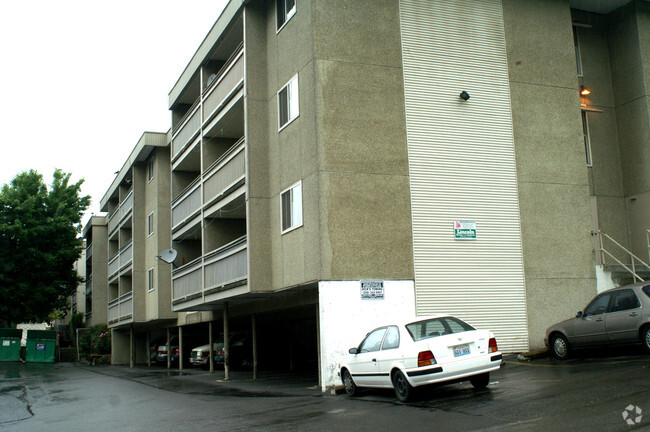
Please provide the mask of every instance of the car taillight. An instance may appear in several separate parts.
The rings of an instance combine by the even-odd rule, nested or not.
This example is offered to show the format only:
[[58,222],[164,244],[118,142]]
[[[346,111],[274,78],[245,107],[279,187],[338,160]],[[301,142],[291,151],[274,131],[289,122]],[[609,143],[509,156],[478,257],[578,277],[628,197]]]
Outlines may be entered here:
[[219,352],[220,355],[225,355],[225,350],[223,347]]
[[159,350],[160,355],[161,354],[165,354],[165,355],[167,354],[167,350]]
[[174,355],[179,355],[179,350],[177,347],[174,351]]
[[498,348],[496,338],[490,338],[489,341],[489,345],[488,352],[490,353],[499,351],[498,350]]
[[434,356],[431,351],[423,351],[418,354],[418,367],[419,367],[437,364]]

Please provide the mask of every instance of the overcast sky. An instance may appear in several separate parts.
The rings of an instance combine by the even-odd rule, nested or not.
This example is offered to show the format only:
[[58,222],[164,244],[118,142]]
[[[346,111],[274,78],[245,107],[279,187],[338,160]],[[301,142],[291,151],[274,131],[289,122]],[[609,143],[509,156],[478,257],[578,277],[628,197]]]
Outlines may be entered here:
[[55,167],[72,173],[74,181],[84,178],[83,194],[91,195],[93,201],[88,212],[99,212],[99,202],[144,131],[166,132],[171,126],[168,99],[169,92],[226,4],[227,0],[148,0],[99,2],[84,0],[0,1],[0,149],[0,185],[8,183],[20,172],[32,169],[39,171],[49,185]]

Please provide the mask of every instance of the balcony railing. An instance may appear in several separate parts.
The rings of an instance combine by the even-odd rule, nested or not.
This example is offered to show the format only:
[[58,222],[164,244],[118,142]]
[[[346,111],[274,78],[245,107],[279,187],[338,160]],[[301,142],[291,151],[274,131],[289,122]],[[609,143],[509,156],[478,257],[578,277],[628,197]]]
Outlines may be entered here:
[[209,88],[206,93],[203,105],[203,122],[208,120],[228,101],[229,97],[238,86],[242,83],[244,76],[244,62],[243,49],[240,50],[234,54],[224,66],[220,75]]
[[109,218],[108,225],[108,232],[111,233],[119,224],[122,219],[132,210],[133,206],[133,190],[131,190],[127,196]]
[[89,243],[86,248],[86,260],[90,259],[92,256],[92,243]]
[[90,294],[92,291],[92,276],[86,278],[86,295]]
[[125,320],[132,319],[133,315],[133,299],[132,292],[129,292],[113,300],[108,303],[108,320],[109,324],[115,324]]
[[247,242],[245,236],[237,240],[210,254],[206,255],[204,267],[205,281],[205,287],[204,291],[207,292],[239,282],[247,278]]
[[197,178],[184,193],[175,200],[172,205],[172,228],[176,227],[187,219],[193,216],[200,211],[201,205],[201,187],[200,178]]
[[228,289],[229,285],[240,284],[246,281],[248,276],[247,259],[247,240],[244,236],[203,257],[196,260],[174,271],[173,275],[172,296],[172,303],[177,304],[201,297],[212,292]]
[[201,116],[200,103],[195,103],[187,118],[172,139],[172,159],[176,157],[182,150],[197,134],[201,125]]
[[110,278],[114,277],[119,270],[125,267],[132,262],[133,256],[133,246],[132,242],[130,242],[125,246],[109,261],[108,266],[108,277]]
[[243,138],[236,144],[209,168],[204,176],[204,203],[209,203],[221,196],[241,180],[245,177],[246,170],[244,146],[244,140]]
[[173,292],[172,296],[173,300],[182,299],[191,299],[201,295],[202,291],[202,279],[201,275],[202,265],[202,259],[199,258],[174,271],[173,282]]

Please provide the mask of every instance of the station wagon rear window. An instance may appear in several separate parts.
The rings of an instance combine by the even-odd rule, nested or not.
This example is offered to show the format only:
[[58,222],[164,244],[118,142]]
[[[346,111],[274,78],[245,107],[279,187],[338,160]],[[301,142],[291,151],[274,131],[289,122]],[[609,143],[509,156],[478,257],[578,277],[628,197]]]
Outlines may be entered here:
[[643,287],[643,291],[649,298],[650,296],[650,285],[647,285]]
[[454,317],[441,317],[412,323],[405,326],[407,330],[414,341],[450,334],[459,333],[467,331],[475,330],[472,326]]

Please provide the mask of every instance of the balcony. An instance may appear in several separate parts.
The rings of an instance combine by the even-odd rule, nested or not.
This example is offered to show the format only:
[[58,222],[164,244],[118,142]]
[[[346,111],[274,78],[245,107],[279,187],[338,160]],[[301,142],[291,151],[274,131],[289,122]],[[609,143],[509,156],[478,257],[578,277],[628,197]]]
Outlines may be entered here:
[[118,227],[120,222],[130,213],[133,207],[133,190],[131,190],[127,196],[122,202],[118,208],[113,212],[109,218],[108,225],[108,232],[111,233]]
[[172,293],[173,310],[191,310],[213,302],[219,299],[228,297],[228,290],[246,285],[248,276],[247,257],[247,240],[244,236],[178,269],[173,272]]
[[201,207],[201,187],[200,178],[197,178],[172,204],[172,230],[184,223],[199,212]]
[[239,48],[231,57],[223,67],[219,75],[214,81],[211,86],[206,89],[204,97],[203,108],[203,121],[204,123],[213,117],[228,101],[237,88],[243,83],[244,73],[244,67],[243,44]]
[[175,134],[172,140],[172,159],[174,159],[196,135],[199,131],[201,124],[201,113],[199,100],[197,100],[192,107],[182,122],[181,126]]
[[86,295],[88,295],[92,293],[92,276],[89,276],[86,280]]
[[209,168],[204,175],[203,202],[207,205],[217,200],[225,195],[241,182],[245,179],[246,170],[244,145],[245,140],[242,138],[227,152]]
[[116,276],[117,276],[119,271],[127,266],[132,263],[133,255],[133,245],[130,241],[126,246],[121,249],[108,263],[108,275],[109,279],[111,279]]
[[228,60],[214,80],[188,111],[184,118],[179,122],[180,126],[174,130],[172,140],[172,160],[173,162],[194,139],[200,131],[201,126],[211,119],[225,107],[237,90],[242,87],[244,78],[244,52],[242,43]]
[[125,321],[132,321],[133,315],[133,299],[132,292],[129,292],[113,300],[108,303],[108,321],[109,325],[113,325],[121,323]]
[[86,260],[92,258],[92,243],[89,243],[86,248]]

